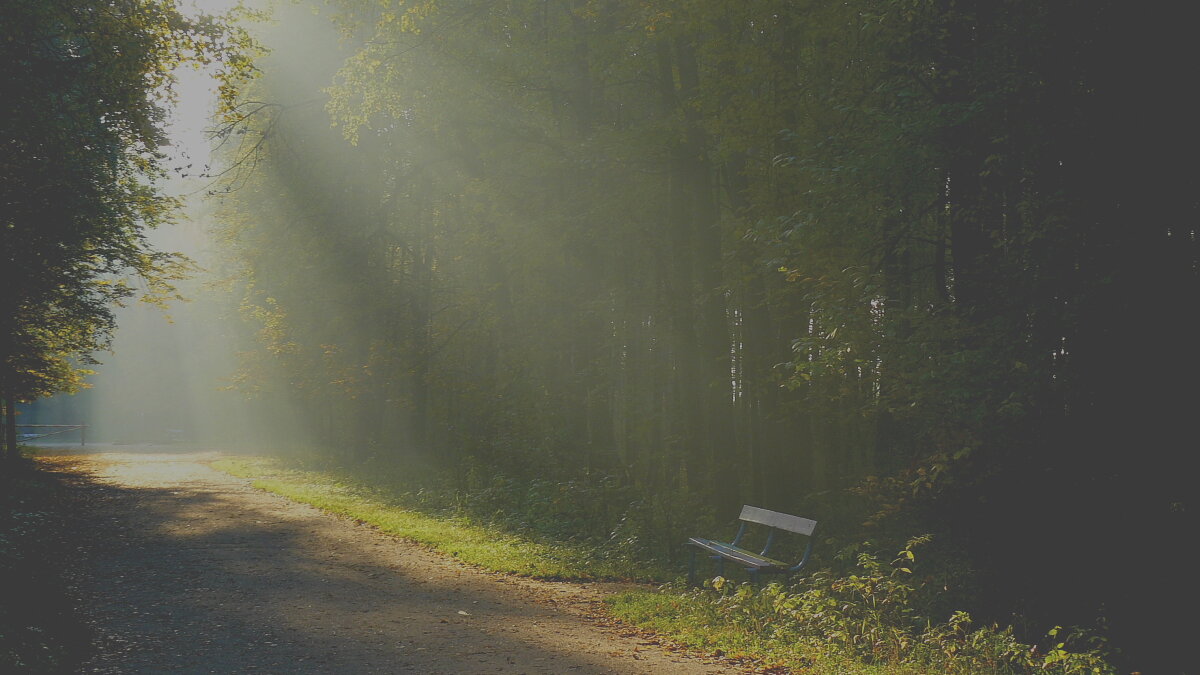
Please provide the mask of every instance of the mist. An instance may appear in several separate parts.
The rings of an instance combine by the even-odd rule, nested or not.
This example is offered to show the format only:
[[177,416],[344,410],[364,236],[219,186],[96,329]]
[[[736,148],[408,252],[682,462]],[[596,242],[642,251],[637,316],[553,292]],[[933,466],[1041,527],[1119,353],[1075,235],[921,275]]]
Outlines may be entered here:
[[1153,601],[1109,559],[1080,563],[1081,553],[1128,531],[1133,549],[1161,551],[1138,570],[1158,579],[1157,564],[1185,559],[1169,542],[1193,522],[1179,439],[1195,435],[1185,426],[1198,359],[1188,315],[1197,281],[1196,207],[1184,178],[1147,178],[1148,152],[1133,132],[1166,129],[1135,104],[1149,63],[1114,65],[1107,50],[1122,22],[1099,13],[1077,32],[1071,10],[1018,1],[999,14],[889,9],[873,2],[804,7],[792,3],[438,2],[303,1],[263,5],[272,18],[246,25],[264,49],[234,106],[215,112],[204,76],[181,83],[171,191],[186,199],[180,223],[149,234],[156,249],[184,253],[197,267],[167,310],[135,304],[118,310],[116,339],[83,393],[41,400],[22,409],[31,424],[88,424],[88,441],[118,444],[189,444],[254,455],[275,455],[377,481],[458,514],[548,536],[573,537],[679,567],[682,541],[747,505],[817,515],[828,533],[826,565],[843,570],[863,542],[885,542],[893,551],[932,531],[945,567],[965,580],[938,609],[960,602],[984,622],[1111,624],[1132,654],[1152,660],[1156,638],[1133,624],[1156,611]]
[[[133,299],[115,311],[117,328],[110,351],[92,354],[97,362],[83,392],[40,400],[22,407],[24,424],[87,425],[86,439],[93,443],[124,445],[181,444],[264,449],[277,448],[279,434],[298,440],[285,430],[295,427],[299,415],[280,410],[267,419],[234,384],[238,366],[238,353],[252,337],[238,313],[238,299],[230,293],[231,273],[219,243],[221,227],[217,219],[221,193],[237,188],[238,177],[258,169],[257,158],[220,154],[223,145],[212,134],[219,127],[215,111],[215,81],[209,71],[188,68],[178,71],[177,96],[168,128],[169,177],[162,189],[183,203],[175,223],[149,231],[146,238],[154,249],[182,254],[194,265],[190,277],[176,284],[177,297],[164,308]],[[277,87],[284,101],[302,91],[309,106],[320,96],[319,85],[337,66],[336,31],[327,19],[315,17],[309,10],[284,3],[269,22],[251,24],[258,40],[272,52],[259,66],[286,79]],[[56,433],[39,442],[35,436],[55,430],[45,429],[27,435],[30,443],[73,444],[79,432]],[[197,12],[226,12],[234,3],[218,0],[193,3]],[[126,279],[143,293],[147,290],[137,278]]]

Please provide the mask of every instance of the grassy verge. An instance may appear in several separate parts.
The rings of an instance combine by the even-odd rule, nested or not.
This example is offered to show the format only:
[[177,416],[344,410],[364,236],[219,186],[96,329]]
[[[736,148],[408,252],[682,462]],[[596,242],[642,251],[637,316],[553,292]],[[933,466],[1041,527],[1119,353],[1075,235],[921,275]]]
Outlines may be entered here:
[[[914,552],[929,543],[928,536],[913,538],[891,563],[861,549],[840,557],[857,562],[837,573],[827,569],[813,571],[787,587],[775,584],[760,588],[716,578],[704,589],[689,589],[675,582],[655,591],[631,591],[608,598],[610,613],[625,622],[654,631],[678,643],[702,651],[751,658],[797,672],[820,674],[881,675],[1082,673],[1103,674],[1115,672],[1104,658],[1102,642],[1087,634],[1054,630],[1039,646],[1020,642],[1008,628],[997,626],[974,627],[965,612],[948,613],[935,588],[948,586],[936,571],[921,571]],[[213,467],[252,480],[256,487],[376,526],[381,530],[425,545],[485,569],[550,579],[664,579],[666,569],[605,556],[597,546],[511,532],[500,522],[481,522],[450,511],[428,508],[428,500],[383,482],[320,471],[292,469],[273,459],[240,457],[214,461]]]
[[910,567],[893,567],[866,554],[853,574],[834,574],[827,570],[819,570],[787,586],[773,583],[762,588],[715,578],[704,589],[666,588],[657,593],[634,591],[608,598],[612,614],[622,620],[667,635],[687,646],[709,652],[719,651],[734,656],[749,656],[805,673],[924,675],[1031,675],[1035,673],[1065,675],[1115,675],[1116,670],[1106,658],[1103,640],[1088,632],[1053,629],[1039,645],[1025,643],[1015,637],[1011,628],[994,625],[974,626],[965,612],[954,612],[944,621],[935,620],[913,593],[923,583]]
[[[684,589],[667,587],[659,591],[627,591],[608,598],[606,602],[612,615],[622,621],[665,636],[679,644],[704,653],[719,654],[734,658],[748,658],[765,664],[766,672],[782,671],[812,675],[940,675],[950,672],[941,667],[887,662],[869,663],[834,647],[794,639],[789,630],[781,630],[769,612],[748,612],[740,619],[732,619],[723,612],[720,600],[700,592],[690,592]],[[1007,673],[1011,671],[991,669],[976,672]]]
[[924,671],[892,669],[868,665],[831,653],[823,653],[800,643],[779,640],[766,624],[755,630],[724,620],[715,609],[714,603],[679,588],[666,588],[658,592],[637,590],[624,592],[608,598],[606,602],[612,615],[623,621],[668,637],[673,641],[686,647],[706,653],[716,653],[735,658],[750,658],[766,664],[766,671],[771,673],[771,666],[786,668],[794,672],[817,674],[873,675],[877,673],[915,673]]
[[385,488],[331,473],[287,468],[276,460],[258,457],[233,457],[213,461],[212,467],[235,476],[252,479],[254,486],[321,509],[370,524],[385,532],[419,543],[473,565],[489,570],[554,580],[626,579],[649,580],[655,577],[655,571],[628,561],[596,559],[593,548],[585,545],[540,540],[507,532],[493,524],[472,522],[462,517],[441,513],[424,513],[403,502],[401,497],[388,493]]

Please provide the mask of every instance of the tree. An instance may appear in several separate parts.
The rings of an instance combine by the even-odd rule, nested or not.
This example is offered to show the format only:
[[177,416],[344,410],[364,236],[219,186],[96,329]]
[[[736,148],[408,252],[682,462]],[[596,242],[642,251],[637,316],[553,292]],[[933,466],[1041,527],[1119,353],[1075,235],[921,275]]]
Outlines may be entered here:
[[93,353],[108,347],[114,325],[112,306],[138,294],[124,276],[140,277],[145,287],[142,299],[159,303],[173,295],[172,284],[187,268],[183,258],[149,248],[143,232],[170,221],[177,205],[153,184],[163,174],[163,123],[171,98],[172,70],[184,64],[214,64],[227,83],[248,72],[249,63],[240,53],[247,40],[212,18],[186,19],[169,0],[117,0],[105,2],[15,0],[0,7],[0,55],[8,65],[0,77],[0,317],[0,396],[7,412],[5,446],[10,455],[16,456],[14,403],[80,387]]

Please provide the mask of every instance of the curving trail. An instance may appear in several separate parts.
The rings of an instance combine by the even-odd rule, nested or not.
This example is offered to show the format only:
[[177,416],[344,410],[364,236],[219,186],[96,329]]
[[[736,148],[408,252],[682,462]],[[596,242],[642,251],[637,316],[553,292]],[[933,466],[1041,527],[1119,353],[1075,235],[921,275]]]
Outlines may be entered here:
[[71,581],[86,619],[99,636],[99,651],[81,669],[93,673],[536,673],[705,674],[746,672],[730,662],[674,653],[633,632],[604,624],[595,617],[596,604],[606,589],[600,584],[548,583],[482,572],[374,530],[258,490],[205,464],[220,453],[142,448],[112,452],[44,457],[39,460],[72,484],[78,559],[72,561]]

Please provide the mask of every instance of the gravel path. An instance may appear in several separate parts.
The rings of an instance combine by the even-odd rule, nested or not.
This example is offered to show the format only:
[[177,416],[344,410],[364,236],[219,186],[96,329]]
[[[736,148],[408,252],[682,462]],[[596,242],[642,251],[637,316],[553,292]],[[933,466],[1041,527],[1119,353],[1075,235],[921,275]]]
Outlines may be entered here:
[[595,616],[598,599],[610,589],[600,584],[548,583],[482,572],[355,523],[250,487],[248,482],[211,469],[205,463],[219,456],[216,452],[162,452],[160,447],[45,457],[41,461],[76,487],[79,559],[72,562],[71,582],[82,603],[82,612],[99,637],[99,650],[81,671],[97,673],[602,673],[738,673],[746,670],[729,662],[675,653],[628,629],[607,625]]

